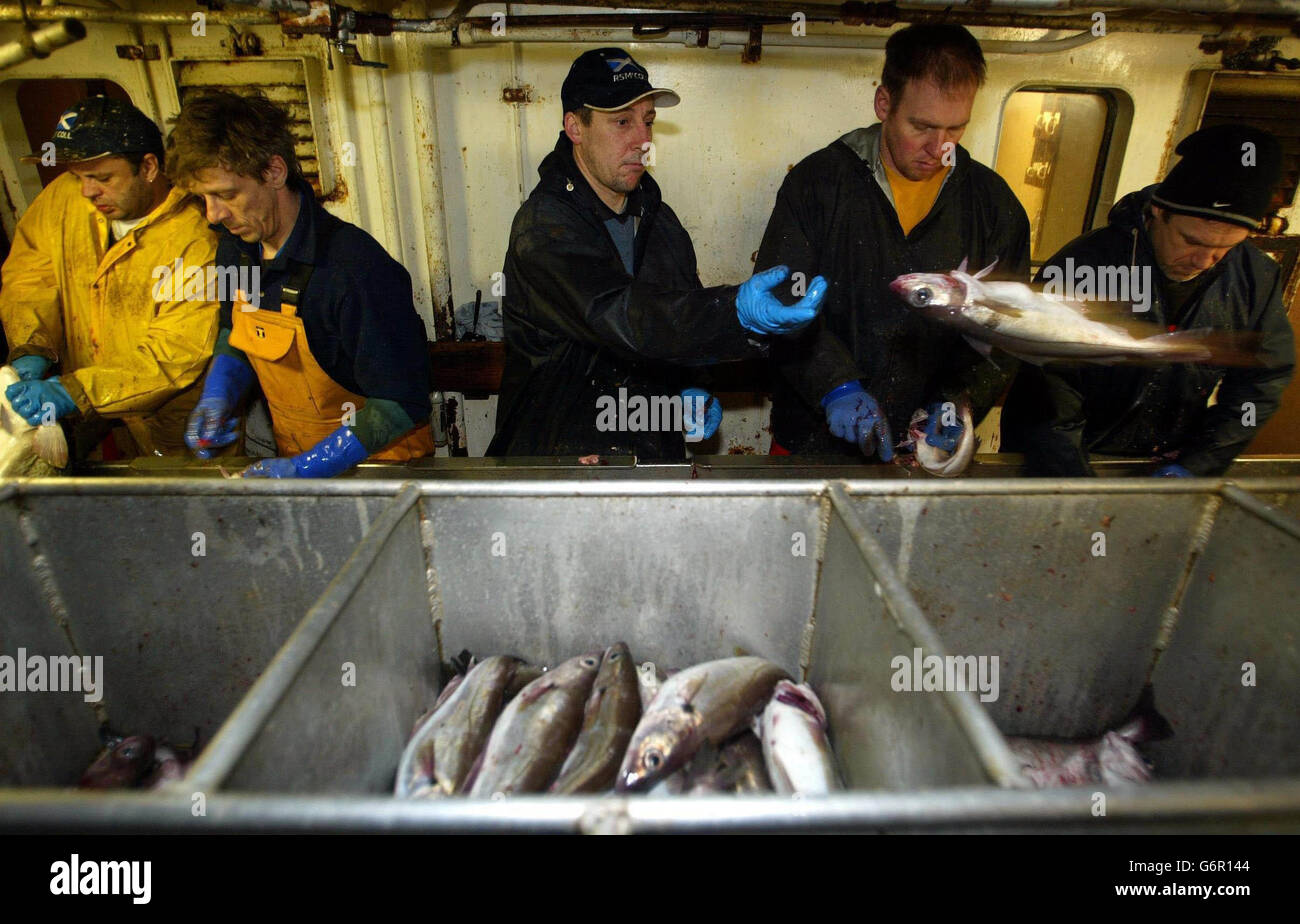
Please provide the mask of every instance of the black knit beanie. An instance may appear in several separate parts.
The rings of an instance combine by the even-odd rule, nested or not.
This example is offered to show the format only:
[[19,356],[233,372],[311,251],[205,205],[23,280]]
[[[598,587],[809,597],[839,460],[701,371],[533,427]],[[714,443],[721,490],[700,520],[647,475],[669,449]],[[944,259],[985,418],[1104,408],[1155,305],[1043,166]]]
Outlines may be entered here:
[[1183,157],[1169,172],[1152,196],[1153,203],[1172,212],[1225,222],[1256,230],[1269,212],[1273,193],[1281,178],[1281,148],[1274,136],[1262,130],[1239,124],[1221,124],[1196,131],[1181,141],[1175,151]]

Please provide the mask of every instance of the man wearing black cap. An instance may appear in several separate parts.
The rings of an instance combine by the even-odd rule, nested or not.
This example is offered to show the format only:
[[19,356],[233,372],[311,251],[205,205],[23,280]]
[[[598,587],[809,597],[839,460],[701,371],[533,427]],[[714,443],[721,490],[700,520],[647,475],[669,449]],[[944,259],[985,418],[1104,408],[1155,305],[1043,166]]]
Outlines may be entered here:
[[495,436],[488,455],[632,454],[642,458],[684,458],[681,429],[664,426],[663,414],[637,415],[637,407],[666,407],[680,399],[689,436],[706,438],[718,426],[722,410],[693,381],[687,367],[763,355],[767,336],[800,329],[815,317],[826,285],[816,278],[796,304],[786,307],[770,291],[789,275],[785,267],[774,267],[737,286],[702,287],[691,240],[646,170],[656,107],[677,105],[677,93],[651,85],[646,70],[621,49],[605,48],[586,52],[574,62],[562,88],[564,130],[539,169],[541,180],[514,219],[504,270],[504,317],[507,351]]
[[[115,432],[115,441],[124,455],[183,454],[185,421],[198,398],[197,383],[216,343],[218,305],[203,283],[186,288],[183,280],[202,276],[215,255],[216,239],[195,203],[173,186],[162,172],[163,145],[159,128],[134,106],[119,100],[98,97],[82,100],[62,114],[52,138],[54,159],[69,168],[45,188],[18,222],[11,252],[3,266],[0,313],[11,349],[8,359],[22,379],[6,389],[5,397],[31,424],[69,416],[101,437],[117,419],[130,433]],[[39,162],[41,153],[23,159]]]
[[1228,368],[1193,364],[1112,367],[1062,364],[1041,367],[1023,366],[1007,400],[1002,419],[1004,449],[1025,452],[1028,474],[1078,477],[1094,474],[1087,459],[1090,453],[1151,458],[1158,476],[1217,476],[1224,473],[1275,410],[1294,370],[1294,339],[1282,300],[1283,280],[1277,264],[1245,240],[1270,212],[1281,169],[1280,145],[1269,133],[1242,125],[1220,125],[1190,134],[1175,150],[1182,157],[1162,183],[1125,196],[1111,209],[1108,225],[1072,241],[1045,265],[1038,278],[1064,267],[1119,268],[1136,273],[1149,273],[1156,285],[1149,311],[1133,316],[1168,330],[1211,330],[1254,334],[1255,365]]

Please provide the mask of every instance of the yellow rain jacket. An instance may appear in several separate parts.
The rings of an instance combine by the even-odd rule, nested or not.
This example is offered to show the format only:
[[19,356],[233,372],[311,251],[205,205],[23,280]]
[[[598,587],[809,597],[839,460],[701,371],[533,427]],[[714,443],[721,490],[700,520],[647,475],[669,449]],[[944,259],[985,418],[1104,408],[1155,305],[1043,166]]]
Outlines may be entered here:
[[[64,173],[43,190],[18,223],[11,251],[3,266],[0,314],[13,354],[35,353],[60,362],[59,377],[82,414],[119,419],[127,426],[140,454],[185,454],[183,435],[188,415],[200,396],[202,374],[213,352],[218,326],[218,303],[196,275],[214,261],[217,239],[196,202],[176,188],[140,225],[109,247],[110,222],[81,193],[78,178]],[[190,276],[189,300],[183,283],[186,273]]]

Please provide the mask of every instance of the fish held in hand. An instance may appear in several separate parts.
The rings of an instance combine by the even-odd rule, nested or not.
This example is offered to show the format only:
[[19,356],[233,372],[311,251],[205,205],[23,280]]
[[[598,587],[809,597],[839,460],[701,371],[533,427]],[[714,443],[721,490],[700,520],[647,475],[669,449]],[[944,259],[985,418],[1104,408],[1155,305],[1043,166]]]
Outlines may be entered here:
[[775,791],[781,794],[824,794],[842,789],[828,735],[828,721],[824,708],[810,686],[781,680],[776,686],[760,717],[755,720],[755,728],[761,738],[765,763]]
[[1038,788],[1051,788],[1092,783],[1108,785],[1149,782],[1152,777],[1152,768],[1137,749],[1140,744],[1169,737],[1174,733],[1168,722],[1156,711],[1151,688],[1147,686],[1133,713],[1121,726],[1095,739],[1083,740],[1013,737],[1007,739],[1008,747],[1020,762],[1022,775]]
[[6,388],[20,381],[19,373],[10,366],[0,366],[0,477],[44,477],[58,474],[68,461],[68,445],[62,426],[54,421],[34,426],[16,412],[5,395]]
[[503,710],[492,731],[467,788],[472,797],[485,797],[544,791],[556,778],[581,728],[586,703],[602,661],[602,652],[596,651],[570,659],[528,684]]
[[686,764],[706,741],[717,746],[749,724],[753,716],[762,709],[778,681],[790,678],[782,668],[763,658],[745,656],[706,662],[681,671],[666,680],[638,725],[618,774],[616,787],[620,792],[648,787]]
[[969,275],[964,261],[958,269],[947,273],[912,273],[898,276],[889,286],[909,306],[927,318],[956,327],[974,348],[987,356],[993,346],[1035,364],[1056,360],[1088,361],[1101,364],[1195,362],[1217,365],[1257,365],[1251,346],[1255,342],[1250,336],[1214,331],[1182,331],[1167,333],[1155,326],[1122,318],[1102,305],[1085,305],[1042,292],[1020,282],[984,280],[993,267]]
[[606,650],[584,710],[583,723],[577,739],[549,791],[561,794],[600,792],[612,787],[625,750],[641,715],[641,706],[637,670],[626,644],[620,641]]
[[395,794],[400,797],[410,797],[422,792],[426,794],[449,795],[462,791],[471,769],[482,750],[505,703],[506,691],[520,664],[517,658],[494,655],[476,664],[417,730],[405,748],[398,766]]
[[962,425],[962,432],[955,450],[949,452],[927,443],[925,430],[930,414],[922,407],[915,411],[909,424],[909,432],[916,462],[926,471],[939,477],[955,477],[963,473],[969,466],[973,458],[978,442],[975,432],[969,401],[963,398],[956,401],[956,409]]

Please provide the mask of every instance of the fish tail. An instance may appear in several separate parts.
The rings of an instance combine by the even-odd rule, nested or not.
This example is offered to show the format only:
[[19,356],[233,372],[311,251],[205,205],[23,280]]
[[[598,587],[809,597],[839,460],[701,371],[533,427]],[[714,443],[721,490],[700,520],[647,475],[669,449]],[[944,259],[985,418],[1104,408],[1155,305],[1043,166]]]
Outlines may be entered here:
[[46,463],[57,468],[63,468],[67,465],[69,452],[66,436],[61,426],[57,423],[41,424],[37,429],[34,442],[35,452]]
[[1179,362],[1198,362],[1219,366],[1247,367],[1261,365],[1257,352],[1259,341],[1258,335],[1246,332],[1230,332],[1207,329],[1168,332],[1143,339],[1155,348],[1154,354],[1157,359]]

